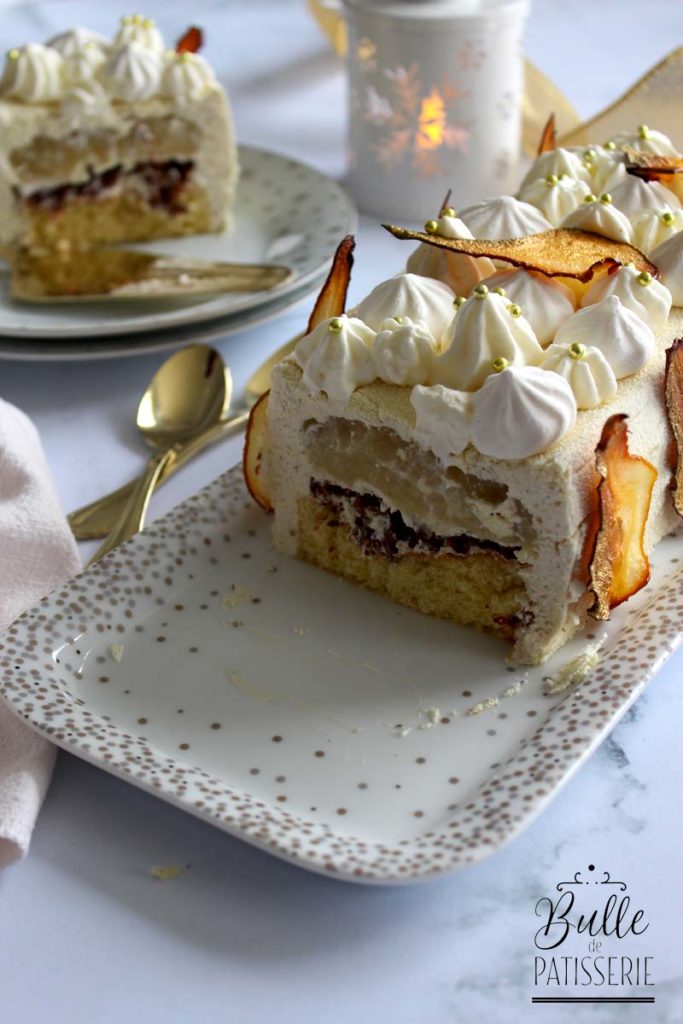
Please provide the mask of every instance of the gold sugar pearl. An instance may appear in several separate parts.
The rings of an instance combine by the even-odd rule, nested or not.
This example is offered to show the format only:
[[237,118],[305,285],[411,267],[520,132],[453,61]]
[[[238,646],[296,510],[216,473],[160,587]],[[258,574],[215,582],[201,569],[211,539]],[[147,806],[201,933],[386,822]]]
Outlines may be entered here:
[[465,296],[460,295],[455,297],[453,301],[453,306],[458,310],[467,300]]
[[519,318],[522,314],[522,310],[520,306],[515,303],[511,303],[506,309],[513,318]]
[[583,157],[583,161],[585,165],[590,166],[595,162],[596,158],[596,153],[594,149],[589,149],[584,152]]
[[192,61],[195,56],[193,53],[187,51],[183,51],[177,55],[181,62],[188,63]]
[[455,209],[451,207],[444,207],[440,212],[440,217],[446,217],[455,218],[457,215]]
[[584,198],[583,202],[588,204],[589,203],[593,203],[597,201],[597,197],[592,193],[589,192]]
[[546,185],[550,187],[558,184],[559,178],[557,174],[548,174],[545,180]]
[[600,197],[600,202],[604,205],[608,205],[612,204],[612,198],[611,194],[607,193],[603,193]]
[[399,325],[404,323],[404,317],[401,315],[397,315],[393,317],[393,320]]
[[612,141],[607,141],[604,146],[603,148],[608,151],[613,152],[617,150],[616,144]]
[[152,29],[155,24],[153,19],[149,18],[145,18],[142,23],[142,26],[146,29]]
[[660,221],[662,225],[668,227],[674,224],[675,220],[674,214],[670,211],[665,211],[661,214]]
[[509,361],[505,357],[499,356],[493,360],[492,365],[494,372],[498,373],[501,372],[509,366]]
[[641,140],[647,140],[650,136],[650,131],[647,125],[643,124],[638,126],[637,132],[638,136]]
[[438,230],[438,223],[435,219],[431,219],[426,222],[424,226],[427,233],[432,234],[436,233]]
[[645,287],[649,286],[652,283],[653,279],[652,275],[648,271],[644,271],[639,273],[636,280],[641,285]]
[[488,296],[489,290],[487,286],[482,284],[478,284],[473,290],[473,294],[476,298],[480,299],[484,299]]
[[335,317],[330,320],[328,327],[328,330],[332,333],[339,334],[343,329],[343,322],[340,317]]
[[583,360],[586,356],[586,347],[582,343],[576,342],[569,345],[568,352],[571,359],[578,360]]
[[20,55],[20,51],[16,48],[12,48],[8,53],[8,58],[13,61],[18,59]]
[[503,288],[499,286],[493,289],[494,293],[504,297],[505,295],[506,297],[506,292],[504,288]]

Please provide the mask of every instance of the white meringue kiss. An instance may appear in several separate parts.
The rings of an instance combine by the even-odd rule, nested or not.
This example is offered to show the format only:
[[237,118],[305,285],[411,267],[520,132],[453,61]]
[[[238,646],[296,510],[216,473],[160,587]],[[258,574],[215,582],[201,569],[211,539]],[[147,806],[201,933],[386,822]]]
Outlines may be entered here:
[[521,459],[530,457],[546,450],[569,432],[575,426],[577,410],[576,402],[569,383],[559,374],[551,373],[534,366],[511,367],[488,377],[480,391],[473,398],[472,443],[482,454],[501,459]]
[[0,84],[0,95],[27,103],[38,103],[53,102],[62,98],[65,88],[65,63],[63,57],[57,50],[38,44],[29,44],[19,49],[13,49],[8,52]]
[[574,343],[566,345],[555,342],[546,350],[541,369],[561,375],[569,384],[573,393],[578,409],[591,409],[599,406],[617,393],[617,380],[604,354],[596,347]]
[[648,255],[671,237],[683,230],[683,210],[666,210],[651,210],[641,215],[632,221],[633,227],[633,244],[640,250]]
[[498,196],[473,205],[461,211],[460,216],[472,233],[474,238],[489,240],[515,238],[550,230],[553,226],[534,206],[511,196]]
[[378,376],[386,382],[401,385],[428,385],[432,383],[434,372],[437,344],[423,323],[414,323],[405,317],[389,318],[383,322],[373,342],[372,351]]
[[620,132],[612,136],[609,141],[619,149],[632,149],[657,155],[669,157],[676,157],[680,155],[673,145],[670,139],[662,132],[650,129],[642,124],[635,132]]
[[472,391],[482,386],[488,375],[494,372],[494,360],[501,357],[514,366],[541,363],[543,351],[531,326],[508,297],[489,291],[485,285],[479,285],[473,294],[460,308],[454,320],[451,345],[436,360],[435,381],[458,390]]
[[377,285],[352,313],[375,331],[379,330],[383,320],[388,317],[405,316],[413,322],[422,322],[433,337],[439,342],[452,320],[454,293],[449,287],[440,281],[412,273],[401,273]]
[[114,40],[114,47],[121,47],[132,42],[136,43],[157,54],[161,54],[164,49],[163,37],[152,19],[139,15],[127,15],[120,18],[120,26]]
[[590,177],[589,171],[582,159],[581,153],[560,147],[539,155],[534,161],[520,186],[520,193],[536,179],[543,178],[553,175],[559,177],[564,174],[571,178],[589,183]]
[[499,272],[485,281],[490,291],[502,286],[509,301],[520,305],[524,318],[528,321],[542,346],[546,345],[552,340],[561,324],[574,313],[574,294],[564,285],[537,272],[518,269]]
[[636,176],[628,174],[624,179],[611,193],[613,204],[624,213],[632,221],[652,209],[679,209],[681,204],[677,196],[668,188],[656,181],[648,182]]
[[217,83],[213,70],[206,60],[197,54],[186,52],[178,53],[173,50],[164,55],[160,91],[162,95],[181,100],[195,100],[207,92]]
[[585,307],[563,322],[555,335],[555,344],[565,346],[578,342],[587,347],[596,347],[602,352],[618,380],[629,376],[644,367],[651,360],[655,347],[655,339],[653,331],[638,315],[624,305],[615,293],[594,304]]
[[664,286],[671,292],[673,304],[677,306],[683,306],[683,232],[679,232],[659,246],[650,254],[650,258],[660,271],[660,279]]
[[101,79],[112,98],[126,102],[133,102],[145,100],[158,93],[161,75],[161,58],[158,53],[136,42],[130,42],[113,51],[100,70]]
[[634,312],[656,333],[666,323],[672,303],[671,293],[663,284],[647,273],[640,273],[634,265],[624,265],[615,272],[605,274],[597,278],[589,287],[580,304],[584,307],[592,305],[611,295],[616,295],[626,307]]
[[630,243],[632,236],[632,228],[628,217],[611,203],[599,199],[594,201],[584,202],[572,212],[563,223],[563,227],[583,230],[595,233],[612,240]]
[[299,342],[294,352],[294,359],[302,370],[304,382],[313,393],[325,392],[330,400],[345,403],[355,389],[376,379],[376,370],[371,348],[375,332],[360,320],[345,315],[325,320]]
[[441,385],[436,385],[431,387],[415,386],[411,393],[411,403],[416,413],[415,437],[418,443],[434,452],[444,465],[448,465],[452,460],[452,456],[460,454],[471,440],[472,424],[472,394],[447,388]]
[[553,226],[558,227],[583,201],[585,197],[591,190],[585,181],[565,175],[559,178],[555,175],[548,178],[540,178],[532,180],[520,193],[520,199],[534,206],[549,222]]

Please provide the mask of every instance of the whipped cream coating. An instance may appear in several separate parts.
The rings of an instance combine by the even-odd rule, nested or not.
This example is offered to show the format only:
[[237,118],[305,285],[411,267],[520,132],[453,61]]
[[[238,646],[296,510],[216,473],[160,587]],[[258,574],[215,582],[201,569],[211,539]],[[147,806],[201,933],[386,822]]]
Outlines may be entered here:
[[619,149],[631,149],[656,155],[668,157],[676,157],[680,155],[668,137],[660,131],[651,129],[645,125],[640,125],[635,132],[619,132],[612,136],[609,141]]
[[661,283],[671,292],[673,304],[677,306],[683,306],[683,232],[679,232],[657,247],[649,256],[659,270]]
[[656,181],[648,182],[634,175],[627,174],[624,179],[611,193],[613,203],[619,209],[632,221],[651,210],[672,210],[681,208],[681,203],[673,191]]
[[127,102],[133,102],[147,99],[158,93],[161,79],[161,60],[157,52],[133,41],[114,50],[101,68],[101,79],[110,95],[115,99]]
[[383,321],[373,341],[372,350],[378,377],[386,382],[401,385],[431,384],[433,378],[437,343],[423,323],[410,321],[407,317],[392,317]]
[[627,216],[612,203],[611,196],[608,202],[607,194],[599,199],[590,196],[565,219],[562,226],[566,228],[580,229],[598,234],[616,241],[630,243],[632,239],[632,226]]
[[559,177],[563,175],[589,183],[590,179],[590,173],[582,158],[582,150],[576,151],[562,147],[558,147],[545,153],[539,155],[534,161],[521,183],[520,192],[537,179],[543,179],[551,175]]
[[581,303],[582,307],[590,306],[611,295],[616,295],[626,307],[636,314],[656,333],[666,323],[672,303],[671,292],[659,281],[646,272],[639,272],[634,265],[628,264],[619,268],[616,272],[608,273],[596,278],[585,293]]
[[548,221],[553,227],[559,227],[562,223],[583,201],[585,197],[591,190],[584,180],[563,175],[559,177],[554,174],[547,177],[534,179],[520,192],[519,199],[534,206]]
[[313,393],[324,391],[330,400],[345,403],[356,388],[376,380],[377,372],[371,348],[375,334],[362,320],[345,315],[324,320],[297,344],[293,357],[303,372],[303,381]]
[[26,103],[44,103],[58,101],[64,93],[65,79],[65,60],[56,49],[38,44],[31,43],[19,49],[13,49],[8,52],[0,84],[0,95]]
[[535,207],[514,197],[505,195],[484,200],[461,211],[460,216],[476,239],[493,240],[515,238],[550,230],[553,226]]
[[197,99],[216,84],[215,74],[209,63],[198,54],[186,52],[178,53],[172,50],[165,53],[162,68],[160,87],[161,95],[180,100],[191,99]]
[[472,427],[472,393],[459,391],[439,385],[429,387],[417,385],[413,388],[411,394],[411,403],[416,413],[415,437],[418,443],[434,452],[444,465],[448,465],[451,460],[451,456],[460,454],[471,441]]
[[673,210],[667,209],[665,210],[651,210],[641,215],[632,221],[633,231],[633,244],[644,253],[648,255],[672,236],[683,230],[683,210],[679,209]]
[[552,341],[560,325],[574,313],[574,300],[572,291],[561,283],[538,272],[521,269],[511,269],[498,272],[485,282],[489,289],[502,288],[509,301],[520,306],[524,317],[530,324],[541,346],[545,346]]
[[564,344],[553,342],[546,351],[542,369],[561,375],[570,385],[579,410],[595,408],[612,398],[617,392],[618,386],[616,377],[604,354],[599,348],[575,342]]
[[577,411],[576,399],[569,384],[561,374],[552,373],[535,366],[510,366],[487,378],[482,388],[473,396],[472,443],[482,454],[501,459],[517,460],[530,457],[546,450],[568,433],[575,426]]
[[452,339],[449,347],[436,360],[435,381],[457,390],[473,391],[481,387],[488,376],[495,371],[494,360],[503,359],[508,364],[516,366],[541,363],[543,351],[533,330],[518,306],[505,296],[489,290],[486,285],[479,285],[459,310],[453,322]]
[[358,305],[353,314],[375,331],[379,331],[383,321],[388,317],[403,316],[414,322],[422,322],[434,339],[439,342],[453,318],[454,292],[443,282],[413,273],[400,273],[377,285]]
[[120,25],[114,40],[114,47],[122,47],[130,43],[135,43],[160,55],[164,48],[163,37],[152,19],[138,14],[123,16],[120,21]]
[[555,336],[555,345],[568,346],[574,343],[597,348],[602,352],[617,379],[627,377],[641,369],[649,362],[655,352],[655,337],[651,328],[635,313],[622,303],[617,294],[611,294],[596,303],[585,307],[563,322]]

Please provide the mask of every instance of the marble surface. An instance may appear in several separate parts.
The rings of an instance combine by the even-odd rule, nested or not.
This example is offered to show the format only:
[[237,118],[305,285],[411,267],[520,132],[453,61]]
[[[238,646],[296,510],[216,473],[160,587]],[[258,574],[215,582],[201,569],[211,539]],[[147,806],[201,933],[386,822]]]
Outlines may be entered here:
[[[417,1024],[516,1024],[536,1020],[675,1024],[683,1018],[680,948],[682,829],[680,813],[683,652],[671,659],[642,698],[584,768],[524,834],[488,860],[453,877],[410,889],[357,888],[316,877],[274,860],[71,757],[62,756],[27,860],[0,875],[0,1001],[2,1021],[99,1024],[129,1020],[151,1023],[318,1021]],[[302,2],[223,2],[193,4],[191,19],[207,28],[207,51],[231,89],[240,139],[290,153],[340,177],[344,170],[342,69],[307,17]],[[532,1006],[536,901],[590,862],[627,881],[634,904],[644,908],[649,925],[636,950],[653,958],[654,1006]],[[145,357],[91,365],[0,365],[0,394],[34,416],[66,509],[121,483],[141,466],[142,451],[132,425],[138,394],[159,360]],[[674,44],[671,0],[579,2],[542,1],[532,11],[527,34],[527,53],[560,83],[585,116],[609,100]],[[78,21],[109,31],[118,4],[60,2],[3,9],[2,47],[42,36]],[[301,306],[264,327],[235,336],[220,346],[239,385],[267,352],[299,329],[307,311]],[[405,251],[363,217],[351,299],[357,299],[383,274],[398,270]],[[166,511],[238,459],[237,439],[199,458],[156,497],[152,512]],[[184,4],[146,4],[170,35],[178,34],[188,19]],[[176,880],[161,883],[150,876],[151,865],[173,862],[190,865]]]

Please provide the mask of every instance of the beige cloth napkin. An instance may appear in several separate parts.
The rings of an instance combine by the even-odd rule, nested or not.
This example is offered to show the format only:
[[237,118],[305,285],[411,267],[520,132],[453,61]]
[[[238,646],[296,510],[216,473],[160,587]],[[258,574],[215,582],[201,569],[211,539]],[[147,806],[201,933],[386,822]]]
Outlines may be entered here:
[[[20,614],[81,568],[77,550],[55,492],[38,434],[30,420],[16,408],[0,400],[0,644],[2,634]],[[0,868],[8,865],[26,853],[36,819],[50,780],[56,752],[54,747],[26,726],[0,699]]]

